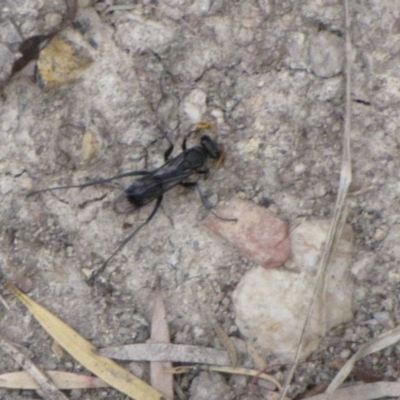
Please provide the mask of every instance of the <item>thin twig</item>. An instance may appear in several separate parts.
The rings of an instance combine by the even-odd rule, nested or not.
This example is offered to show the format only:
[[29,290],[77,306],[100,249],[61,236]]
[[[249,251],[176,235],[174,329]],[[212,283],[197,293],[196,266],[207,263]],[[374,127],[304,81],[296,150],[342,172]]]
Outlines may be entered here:
[[334,246],[338,238],[340,238],[346,217],[346,199],[352,178],[352,172],[350,144],[351,122],[351,74],[352,62],[350,29],[351,21],[350,23],[349,5],[348,0],[344,0],[345,16],[346,42],[346,68],[345,72],[346,78],[346,96],[345,119],[343,142],[343,149],[339,188],[332,221],[323,254],[319,265],[315,287],[313,295],[303,327],[301,335],[292,366],[285,383],[284,388],[280,396],[280,400],[284,400],[298,363],[302,348],[304,334],[310,322],[316,301],[320,294],[325,295],[325,273],[329,264],[331,256],[334,251]]

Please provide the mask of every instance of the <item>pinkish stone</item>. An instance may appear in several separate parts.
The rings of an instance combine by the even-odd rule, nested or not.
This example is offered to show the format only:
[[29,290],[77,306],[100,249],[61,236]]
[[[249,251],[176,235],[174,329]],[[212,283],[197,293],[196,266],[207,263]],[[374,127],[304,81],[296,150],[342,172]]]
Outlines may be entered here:
[[204,224],[208,229],[230,242],[244,254],[265,268],[269,268],[282,265],[288,259],[290,250],[290,242],[288,232],[287,224],[270,211],[249,201],[237,198],[233,198],[228,202],[217,207],[215,211],[217,215],[227,218],[237,218],[237,222],[232,222],[221,220],[211,214],[205,219]]

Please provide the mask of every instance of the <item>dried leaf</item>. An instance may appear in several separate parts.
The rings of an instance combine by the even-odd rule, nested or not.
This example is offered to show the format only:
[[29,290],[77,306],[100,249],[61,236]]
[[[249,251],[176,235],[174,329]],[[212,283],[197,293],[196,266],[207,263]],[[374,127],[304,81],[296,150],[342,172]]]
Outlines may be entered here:
[[54,400],[69,400],[62,392],[60,392],[54,383],[49,376],[47,376],[45,372],[41,371],[31,360],[15,347],[13,344],[2,337],[0,337],[0,347],[18,363],[22,367],[25,369],[38,389],[39,389],[41,394],[45,399]]
[[111,360],[98,354],[95,347],[70,327],[43,307],[24,294],[9,282],[5,287],[10,291],[27,307],[42,326],[66,351],[87,369],[121,392],[137,400],[159,400],[163,399],[162,394]]
[[230,366],[230,359],[227,352],[210,348],[188,345],[180,345],[156,343],[145,343],[141,344],[135,344],[103,348],[99,350],[99,354],[113,359],[135,361],[165,361],[191,363],[210,364],[225,366]]
[[[51,379],[56,387],[63,390],[96,388],[109,387],[109,385],[97,377],[61,371],[46,371],[46,373]],[[19,371],[15,372],[11,372],[0,375],[0,387],[5,388],[29,390],[36,390],[40,388],[34,379],[25,371]]]
[[[166,312],[160,288],[158,283],[155,293],[151,330],[151,343],[170,343],[170,337]],[[173,399],[173,377],[169,370],[172,366],[171,362],[165,361],[154,361],[150,363],[151,384],[169,398]]]

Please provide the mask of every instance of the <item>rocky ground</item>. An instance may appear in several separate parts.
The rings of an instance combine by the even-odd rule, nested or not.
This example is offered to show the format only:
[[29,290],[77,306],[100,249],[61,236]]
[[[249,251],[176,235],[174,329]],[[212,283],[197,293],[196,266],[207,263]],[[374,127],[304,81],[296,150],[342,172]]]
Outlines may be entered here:
[[[11,77],[11,68],[22,40],[56,31],[74,13],[61,1],[27,1],[2,3],[0,10],[0,78],[3,88],[0,100],[0,230],[0,267],[3,280],[25,283],[31,295],[99,347],[148,340],[154,281],[160,276],[173,342],[222,347],[199,305],[206,307],[229,335],[240,337],[231,300],[232,293],[244,273],[257,265],[228,244],[214,237],[201,223],[207,214],[196,192],[179,187],[166,194],[159,212],[145,229],[109,264],[103,276],[108,283],[91,287],[85,281],[85,269],[98,267],[151,211],[151,205],[129,215],[116,215],[111,208],[120,188],[111,185],[58,191],[27,197],[28,191],[58,185],[66,185],[137,169],[161,166],[167,145],[166,133],[176,146],[173,155],[178,154],[185,135],[200,120],[214,121],[226,152],[226,162],[201,183],[204,193],[214,204],[238,196],[270,208],[291,225],[298,219],[331,218],[338,189],[345,110],[345,82],[344,9],[341,1],[329,0],[190,1],[138,2],[81,2],[73,23],[59,34],[58,45],[41,54],[35,70],[29,66]],[[288,395],[293,398],[321,383],[329,382],[336,373],[333,361],[345,360],[363,343],[400,323],[398,258],[400,254],[400,186],[396,173],[399,169],[400,87],[400,3],[392,0],[351,1],[351,30],[353,46],[352,121],[351,144],[354,174],[348,201],[348,222],[354,231],[351,276],[355,283],[353,320],[330,331],[314,354],[298,368]],[[81,370],[68,355],[58,360],[50,350],[51,340],[26,312],[4,292],[12,312],[2,311],[1,332],[16,343],[26,347],[34,361],[44,369]],[[190,400],[217,398],[230,399],[264,399],[265,393],[236,378],[198,374],[177,379]],[[366,358],[360,369],[383,380],[398,380],[400,347],[394,346]],[[96,391],[69,391],[70,399],[126,398],[109,388]],[[0,399],[36,398],[33,392],[1,390]],[[18,369],[12,360],[1,356],[0,372]],[[271,370],[283,381],[287,365]],[[198,138],[192,137],[189,145],[197,144]]]

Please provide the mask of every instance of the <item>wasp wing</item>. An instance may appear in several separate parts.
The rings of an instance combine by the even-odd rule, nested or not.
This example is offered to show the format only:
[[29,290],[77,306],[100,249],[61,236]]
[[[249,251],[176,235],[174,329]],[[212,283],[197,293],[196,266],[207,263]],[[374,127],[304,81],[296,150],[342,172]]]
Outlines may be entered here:
[[129,214],[135,211],[138,207],[131,203],[128,198],[125,191],[122,191],[118,197],[114,200],[113,205],[113,211],[119,214]]
[[183,181],[195,172],[196,170],[179,168],[184,158],[180,155],[164,164],[164,165],[150,173],[136,180],[126,189],[120,194],[114,202],[113,208],[116,213],[123,214],[130,213],[158,198],[166,192]]

